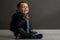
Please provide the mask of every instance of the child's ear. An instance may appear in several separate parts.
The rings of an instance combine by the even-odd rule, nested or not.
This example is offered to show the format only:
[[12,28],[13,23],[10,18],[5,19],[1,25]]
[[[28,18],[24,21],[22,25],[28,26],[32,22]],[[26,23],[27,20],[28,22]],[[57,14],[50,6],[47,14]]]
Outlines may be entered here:
[[18,8],[15,9],[18,10]]

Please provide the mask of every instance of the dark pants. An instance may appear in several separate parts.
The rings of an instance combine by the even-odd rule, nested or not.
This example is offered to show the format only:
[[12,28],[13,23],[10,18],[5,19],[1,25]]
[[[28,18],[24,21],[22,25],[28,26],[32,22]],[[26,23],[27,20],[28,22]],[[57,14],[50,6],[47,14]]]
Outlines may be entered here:
[[31,34],[26,32],[24,29],[20,28],[16,29],[14,32],[14,36],[17,38],[20,33],[20,38],[24,39],[22,38],[26,39],[24,38],[30,38],[31,36]]
[[14,35],[17,39],[18,35],[19,34],[20,34],[19,39],[40,39],[44,36],[41,34],[37,34],[37,32],[33,33],[34,32],[28,33],[26,33],[23,29],[19,28],[19,30],[14,32]]

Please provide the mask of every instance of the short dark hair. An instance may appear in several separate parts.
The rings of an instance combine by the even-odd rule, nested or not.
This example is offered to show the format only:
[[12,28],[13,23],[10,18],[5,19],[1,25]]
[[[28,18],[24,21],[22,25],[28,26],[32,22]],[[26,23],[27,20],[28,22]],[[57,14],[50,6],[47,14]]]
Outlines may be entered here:
[[17,8],[19,8],[22,2],[23,3],[27,3],[28,5],[28,1],[21,1],[17,4]]

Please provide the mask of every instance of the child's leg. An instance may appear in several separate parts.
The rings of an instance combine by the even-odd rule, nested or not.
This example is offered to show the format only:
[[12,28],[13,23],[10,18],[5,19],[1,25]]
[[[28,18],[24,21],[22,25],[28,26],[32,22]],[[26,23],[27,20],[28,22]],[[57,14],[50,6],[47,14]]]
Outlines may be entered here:
[[44,36],[41,34],[35,33],[31,33],[31,38],[34,39],[40,39]]
[[16,32],[14,32],[14,35],[17,40],[18,34],[17,32]]

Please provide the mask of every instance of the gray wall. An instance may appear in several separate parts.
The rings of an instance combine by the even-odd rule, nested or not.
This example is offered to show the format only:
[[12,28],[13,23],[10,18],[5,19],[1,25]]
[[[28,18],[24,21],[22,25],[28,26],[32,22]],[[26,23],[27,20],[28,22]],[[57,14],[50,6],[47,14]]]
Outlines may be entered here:
[[[60,29],[60,0],[29,0],[27,1],[31,4],[29,4],[30,10],[30,14],[31,16],[30,21],[31,19],[32,28],[43,29]],[[11,18],[11,17],[15,12],[16,11],[16,7],[17,3],[21,0],[0,0],[0,29],[8,29],[9,27],[10,22]]]

